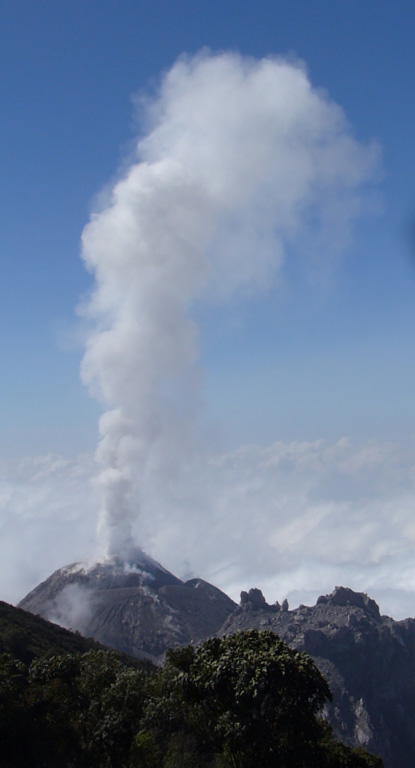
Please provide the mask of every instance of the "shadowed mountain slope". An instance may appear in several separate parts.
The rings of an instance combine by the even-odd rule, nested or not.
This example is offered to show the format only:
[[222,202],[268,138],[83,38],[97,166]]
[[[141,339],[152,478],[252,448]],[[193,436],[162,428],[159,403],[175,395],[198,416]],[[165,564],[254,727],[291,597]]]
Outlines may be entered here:
[[[85,653],[89,651],[108,650],[99,643],[91,638],[86,638],[77,633],[72,632],[33,614],[4,602],[0,601],[0,653],[6,653],[28,665],[35,659],[47,656],[69,653]],[[128,662],[134,665],[134,658],[129,658]]]

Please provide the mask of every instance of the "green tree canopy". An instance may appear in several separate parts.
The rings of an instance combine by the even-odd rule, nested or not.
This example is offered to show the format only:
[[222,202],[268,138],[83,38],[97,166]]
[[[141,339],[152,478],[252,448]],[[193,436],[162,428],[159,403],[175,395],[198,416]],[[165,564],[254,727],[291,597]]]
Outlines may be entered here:
[[352,750],[333,739],[330,727],[321,718],[322,707],[331,697],[328,685],[309,656],[291,649],[272,632],[252,630],[223,638],[211,638],[196,649],[191,646],[170,650],[164,666],[157,671],[142,668],[111,651],[92,651],[82,654],[53,655],[32,661],[29,667],[7,654],[0,655],[0,768],[129,768],[302,768],[382,768],[382,761],[360,750]]
[[164,669],[159,674],[159,691],[147,708],[146,724],[155,737],[154,743],[163,744],[163,751],[170,751],[178,744],[181,751],[195,752],[208,764],[228,765],[237,768],[277,766],[284,768],[355,766],[371,764],[356,762],[358,756],[333,740],[328,726],[319,716],[325,703],[332,698],[326,681],[308,655],[291,649],[273,632],[251,630],[220,639],[212,637],[196,650],[192,646],[169,651]]

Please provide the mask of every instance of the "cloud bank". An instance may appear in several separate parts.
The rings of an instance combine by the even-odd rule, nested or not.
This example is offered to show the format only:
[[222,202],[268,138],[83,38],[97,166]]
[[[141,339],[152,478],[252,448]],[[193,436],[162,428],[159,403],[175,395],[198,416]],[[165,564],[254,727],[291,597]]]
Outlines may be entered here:
[[346,241],[350,223],[359,212],[363,185],[373,176],[378,148],[357,143],[340,108],[310,84],[304,67],[282,59],[268,58],[259,61],[228,53],[213,55],[206,51],[197,56],[181,58],[163,78],[156,96],[141,103],[142,132],[133,161],[113,188],[106,208],[94,214],[83,232],[82,258],[94,277],[94,289],[82,308],[92,327],[82,364],[82,379],[106,409],[99,424],[100,438],[97,453],[101,499],[99,538],[105,554],[127,555],[136,538],[142,544],[137,518],[143,515],[149,488],[171,488],[192,467],[191,475],[200,471],[198,460],[202,454],[203,376],[199,366],[198,330],[192,311],[199,302],[228,301],[233,297],[264,290],[276,279],[289,247],[300,248],[306,239],[308,249],[330,250]]
[[[246,446],[228,454],[212,456],[195,475],[189,467],[171,488],[147,485],[143,492],[141,516],[136,523],[144,548],[170,570],[187,579],[193,574],[211,581],[238,600],[240,589],[261,587],[269,603],[287,597],[292,607],[301,602],[312,605],[319,594],[330,593],[337,583],[367,592],[379,602],[382,611],[396,618],[414,615],[415,573],[413,554],[415,542],[415,472],[414,447],[370,441],[360,444],[343,439],[333,443],[319,442]],[[94,554],[97,496],[90,476],[98,471],[90,455],[70,461],[50,456],[2,466],[0,476],[0,560],[0,599],[15,602],[55,569]]]

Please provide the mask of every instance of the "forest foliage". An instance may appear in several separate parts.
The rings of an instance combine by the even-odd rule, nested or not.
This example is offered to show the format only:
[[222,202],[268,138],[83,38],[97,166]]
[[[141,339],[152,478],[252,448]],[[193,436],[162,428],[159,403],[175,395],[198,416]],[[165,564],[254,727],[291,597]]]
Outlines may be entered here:
[[382,768],[381,760],[363,751],[349,748],[334,739],[330,728],[321,716],[324,705],[331,697],[327,683],[309,656],[291,649],[272,632],[251,630],[222,638],[211,638],[197,648],[190,646],[169,651],[164,665],[159,668],[141,665],[112,651],[92,650],[82,653],[62,653],[38,657],[26,664],[11,654],[3,653],[0,657],[0,768],[128,768],[268,768]]

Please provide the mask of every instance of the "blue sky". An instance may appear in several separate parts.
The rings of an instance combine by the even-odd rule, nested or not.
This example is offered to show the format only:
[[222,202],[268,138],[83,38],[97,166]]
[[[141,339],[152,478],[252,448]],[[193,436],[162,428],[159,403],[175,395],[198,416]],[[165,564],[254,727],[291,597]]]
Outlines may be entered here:
[[415,60],[412,35],[415,12],[412,3],[344,2],[244,2],[100,2],[5,2],[2,14],[2,100],[3,104],[2,179],[2,404],[4,451],[17,454],[51,450],[70,452],[94,445],[97,411],[77,379],[81,350],[71,338],[76,304],[91,282],[79,259],[79,239],[95,195],[113,178],[135,132],[131,96],[142,89],[150,89],[162,70],[168,69],[182,52],[194,53],[206,44],[214,50],[233,49],[249,55],[294,54],[306,63],[313,85],[324,88],[344,110],[359,140],[379,139],[383,153],[383,178],[379,185],[378,215],[363,217],[355,230],[354,241],[330,275],[330,285],[320,278],[310,282],[302,271],[282,277],[289,283],[282,299],[274,295],[227,313],[218,320],[205,312],[202,332],[208,402],[231,440],[302,439],[343,433],[398,438],[411,432],[414,413],[412,387],[414,371],[415,271],[410,257],[408,232],[414,212],[413,83]]
[[223,450],[235,450],[242,444],[324,440],[389,441],[398,446],[414,446],[415,247],[410,235],[415,222],[415,151],[413,143],[415,51],[413,43],[415,8],[412,2],[380,3],[375,0],[260,1],[236,0],[147,0],[3,1],[1,43],[3,125],[1,146],[1,348],[2,370],[1,385],[2,457],[19,461],[23,456],[56,453],[68,458],[95,450],[100,409],[79,380],[79,366],[83,354],[82,327],[74,309],[93,284],[79,257],[81,234],[102,189],[113,183],[132,148],[138,130],[132,98],[138,93],[150,93],[181,53],[195,54],[206,45],[214,52],[229,50],[257,58],[277,54],[304,61],[313,87],[324,90],[343,109],[358,143],[379,142],[383,159],[347,248],[321,261],[294,247],[270,290],[226,303],[197,306],[192,310],[200,328],[203,395],[211,421],[219,431]]

